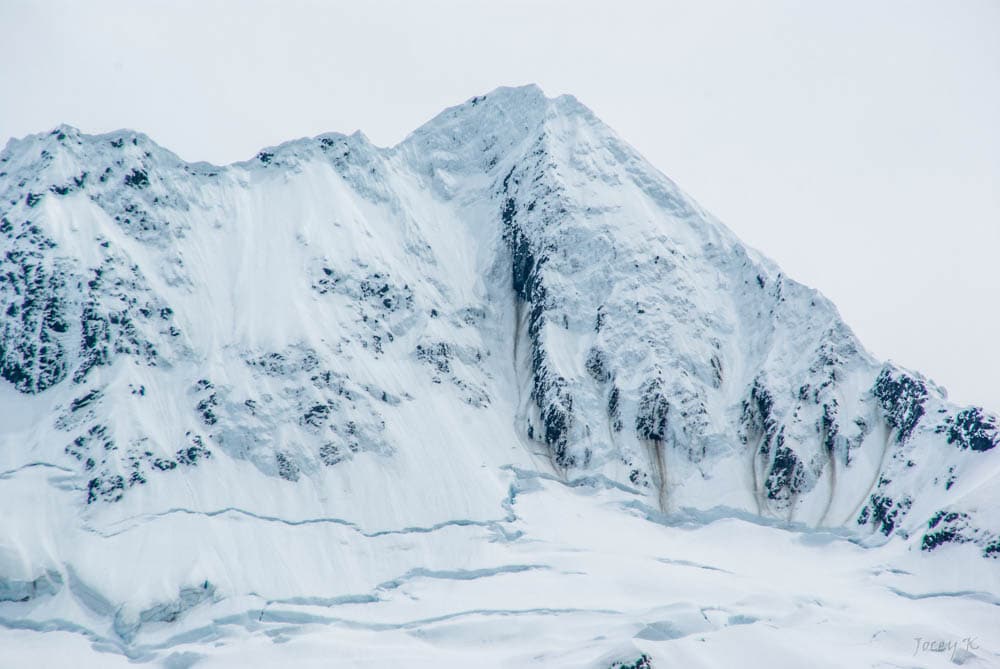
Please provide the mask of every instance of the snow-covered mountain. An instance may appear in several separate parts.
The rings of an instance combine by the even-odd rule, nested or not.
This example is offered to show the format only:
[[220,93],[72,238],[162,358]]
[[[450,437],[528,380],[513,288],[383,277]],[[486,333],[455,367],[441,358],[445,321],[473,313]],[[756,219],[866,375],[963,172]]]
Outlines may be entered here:
[[[914,641],[956,623],[980,641],[962,659],[1000,662],[997,645],[1000,533],[1000,426],[981,408],[954,406],[932,381],[869,355],[826,298],[786,276],[697,205],[576,100],[526,88],[501,89],[445,111],[393,148],[374,147],[363,135],[328,134],[268,148],[249,161],[224,167],[187,163],[135,131],[89,136],[67,126],[9,143],[0,156],[0,376],[0,654],[26,662],[92,651],[98,667],[128,657],[176,666],[277,662],[283,648],[324,665],[459,666],[474,656],[508,666],[645,667],[678,652],[709,667],[752,643],[776,667],[801,661],[795,640],[836,644],[832,667],[910,657]],[[840,636],[801,627],[803,592],[855,603],[825,611]],[[879,629],[897,645],[847,650],[848,638],[873,639]],[[913,269],[886,249],[886,262],[899,264],[898,285],[878,287],[890,299]]]

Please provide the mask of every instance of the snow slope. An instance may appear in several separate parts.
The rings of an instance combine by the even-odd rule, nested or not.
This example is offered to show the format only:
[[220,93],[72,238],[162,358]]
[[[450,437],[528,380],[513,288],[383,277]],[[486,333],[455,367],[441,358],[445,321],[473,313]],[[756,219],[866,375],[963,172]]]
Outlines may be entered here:
[[[987,667],[999,661],[1000,439],[995,416],[977,407],[955,407],[931,380],[868,355],[829,301],[744,245],[572,97],[547,98],[535,87],[500,89],[443,112],[393,148],[374,147],[361,133],[295,140],[233,166],[190,165],[134,131],[91,137],[69,127],[11,142],[0,156],[0,325],[0,666],[61,666],[69,653],[101,667],[138,659],[171,667],[268,665],[289,659],[324,666],[464,666],[732,666],[752,646],[762,666],[882,666],[955,660]],[[939,653],[922,650],[916,639],[973,642]]]

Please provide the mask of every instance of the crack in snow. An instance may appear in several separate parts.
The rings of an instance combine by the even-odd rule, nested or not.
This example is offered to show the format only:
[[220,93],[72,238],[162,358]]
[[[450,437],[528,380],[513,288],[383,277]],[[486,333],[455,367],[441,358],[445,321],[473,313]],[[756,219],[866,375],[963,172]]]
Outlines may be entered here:
[[389,535],[430,533],[449,527],[480,527],[493,528],[503,523],[509,523],[516,519],[509,516],[501,519],[480,520],[464,519],[453,519],[427,526],[410,526],[402,528],[372,531],[367,531],[357,524],[349,520],[333,517],[308,518],[295,520],[260,514],[236,507],[230,507],[209,511],[203,511],[180,507],[176,507],[157,513],[134,516],[118,522],[116,526],[132,522],[135,523],[118,530],[104,531],[89,527],[90,531],[106,538],[114,537],[132,530],[146,522],[174,515],[192,515],[212,518],[232,514],[240,515],[265,522],[277,523],[293,527],[320,524],[331,524],[348,528],[367,538],[375,538]]

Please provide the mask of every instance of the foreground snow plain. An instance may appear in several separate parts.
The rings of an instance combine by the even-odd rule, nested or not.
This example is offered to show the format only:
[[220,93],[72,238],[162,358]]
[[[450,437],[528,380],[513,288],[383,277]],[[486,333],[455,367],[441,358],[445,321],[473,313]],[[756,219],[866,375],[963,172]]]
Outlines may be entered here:
[[[611,667],[615,661],[632,663],[645,654],[656,667],[875,667],[998,666],[997,631],[1000,627],[1000,584],[994,564],[977,558],[974,550],[935,555],[913,554],[901,540],[868,549],[834,531],[784,527],[737,514],[691,512],[663,515],[637,496],[610,485],[567,485],[549,475],[509,468],[510,494],[495,501],[495,520],[386,534],[359,541],[356,530],[325,522],[292,524],[230,512],[208,518],[177,514],[156,520],[158,542],[147,537],[129,555],[130,530],[117,535],[125,553],[118,569],[145,564],[144,551],[167,551],[186,568],[199,559],[220,589],[241,591],[246,585],[232,582],[235,563],[251,574],[258,560],[282,575],[273,592],[250,593],[196,606],[175,621],[149,624],[131,645],[91,613],[89,630],[65,624],[82,613],[71,590],[43,604],[7,605],[0,637],[4,666],[57,666],[115,667],[149,660],[166,667],[335,666]],[[212,555],[203,555],[197,537],[212,535]],[[942,650],[929,650],[924,642],[947,644]]]
[[[257,560],[283,575],[274,592],[250,593],[195,607],[175,621],[151,624],[129,645],[92,612],[90,630],[65,624],[81,613],[70,591],[44,604],[7,605],[0,638],[4,667],[60,667],[71,657],[75,666],[116,667],[148,660],[165,667],[341,666],[611,667],[616,660],[631,664],[645,654],[656,667],[895,667],[998,666],[997,631],[1000,627],[997,568],[968,550],[930,556],[911,552],[901,540],[870,549],[831,531],[783,527],[746,516],[690,512],[664,515],[648,507],[642,498],[608,485],[568,485],[544,474],[511,469],[511,495],[497,500],[495,521],[389,534],[359,541],[355,531],[333,523],[288,524],[232,512],[206,518],[177,515],[155,521],[160,541],[144,540],[137,552],[166,550],[189,569],[192,559],[217,565],[202,572],[219,576],[219,589],[240,591],[245,585],[225,581],[237,563],[251,573]],[[212,535],[212,555],[200,554],[198,536]],[[132,554],[121,565],[143,565],[143,558]],[[925,642],[948,644],[940,651],[927,649]],[[127,529],[119,536],[124,546],[132,537]],[[316,571],[316,563],[330,565],[327,572]]]

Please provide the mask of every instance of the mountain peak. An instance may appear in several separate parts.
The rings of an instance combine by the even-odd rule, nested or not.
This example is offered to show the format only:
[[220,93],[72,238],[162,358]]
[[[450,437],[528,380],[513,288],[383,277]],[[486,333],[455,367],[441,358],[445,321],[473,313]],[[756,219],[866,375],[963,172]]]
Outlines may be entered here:
[[564,94],[554,98],[548,97],[538,85],[534,83],[515,87],[499,87],[486,94],[474,96],[461,104],[447,108],[412,133],[411,137],[437,132],[454,131],[457,126],[476,128],[483,132],[498,134],[505,129],[531,128],[538,125],[549,115],[569,116],[574,115],[593,116],[592,112],[572,95]]
[[446,109],[418,128],[392,150],[402,152],[422,173],[431,175],[435,191],[449,198],[455,194],[455,178],[462,179],[461,175],[477,175],[490,174],[495,178],[498,171],[509,171],[513,164],[553,143],[575,145],[574,129],[584,126],[591,128],[590,145],[614,146],[613,154],[623,156],[629,153],[614,133],[573,96],[566,95],[550,98],[535,84],[516,87],[500,87],[487,94],[475,96],[463,103]]
[[505,135],[509,137],[520,137],[538,126],[543,120],[550,101],[536,84],[517,87],[502,87],[484,95],[475,96],[461,104],[447,108],[419,127],[402,142],[401,146],[416,144],[423,150],[431,150],[435,148],[454,147],[470,142],[476,137]]
[[[724,632],[730,621],[757,621],[777,629],[818,593],[809,582],[776,613],[771,585],[821,559],[824,579],[838,558],[892,540],[900,549],[861,559],[867,568],[908,552],[907,561],[883,583],[866,573],[857,579],[889,599],[887,582],[908,592],[978,591],[947,579],[1000,555],[1000,420],[977,407],[955,407],[925,378],[868,355],[830,303],[750,251],[571,96],[548,97],[536,86],[502,88],[443,111],[394,148],[376,148],[360,135],[325,134],[263,150],[252,160],[221,168],[191,166],[131,130],[91,137],[64,126],[32,138],[0,167],[0,506],[18,511],[0,519],[0,618],[27,635],[43,628],[85,633],[98,646],[144,660],[179,647],[214,653],[216,639],[285,633],[303,621],[421,637],[424,649],[462,637],[484,610],[567,620],[559,611],[586,612],[583,645],[675,639],[678,630]],[[677,593],[636,587],[638,575],[671,586],[695,575],[729,580],[728,611],[662,606]],[[704,570],[683,555],[692,534],[662,525],[726,515],[716,551]],[[782,526],[835,528],[857,543],[833,546],[831,537],[782,540]],[[914,572],[934,579],[930,552],[963,561],[934,583],[907,581]],[[872,597],[827,593],[820,616]],[[763,600],[747,602],[747,569],[764,569]],[[885,610],[922,605],[916,596],[876,607],[870,627],[882,630]],[[559,666],[650,666],[630,663],[588,660]],[[780,540],[767,559],[742,559]],[[894,634],[907,639],[914,629],[900,623]]]
[[550,98],[539,85],[534,83],[517,86],[501,86],[485,94],[472,97],[458,107],[474,107],[484,103],[495,105],[510,110],[521,110],[539,107],[549,109],[553,109],[563,114],[581,113],[590,114],[590,110],[571,94],[563,94]]

